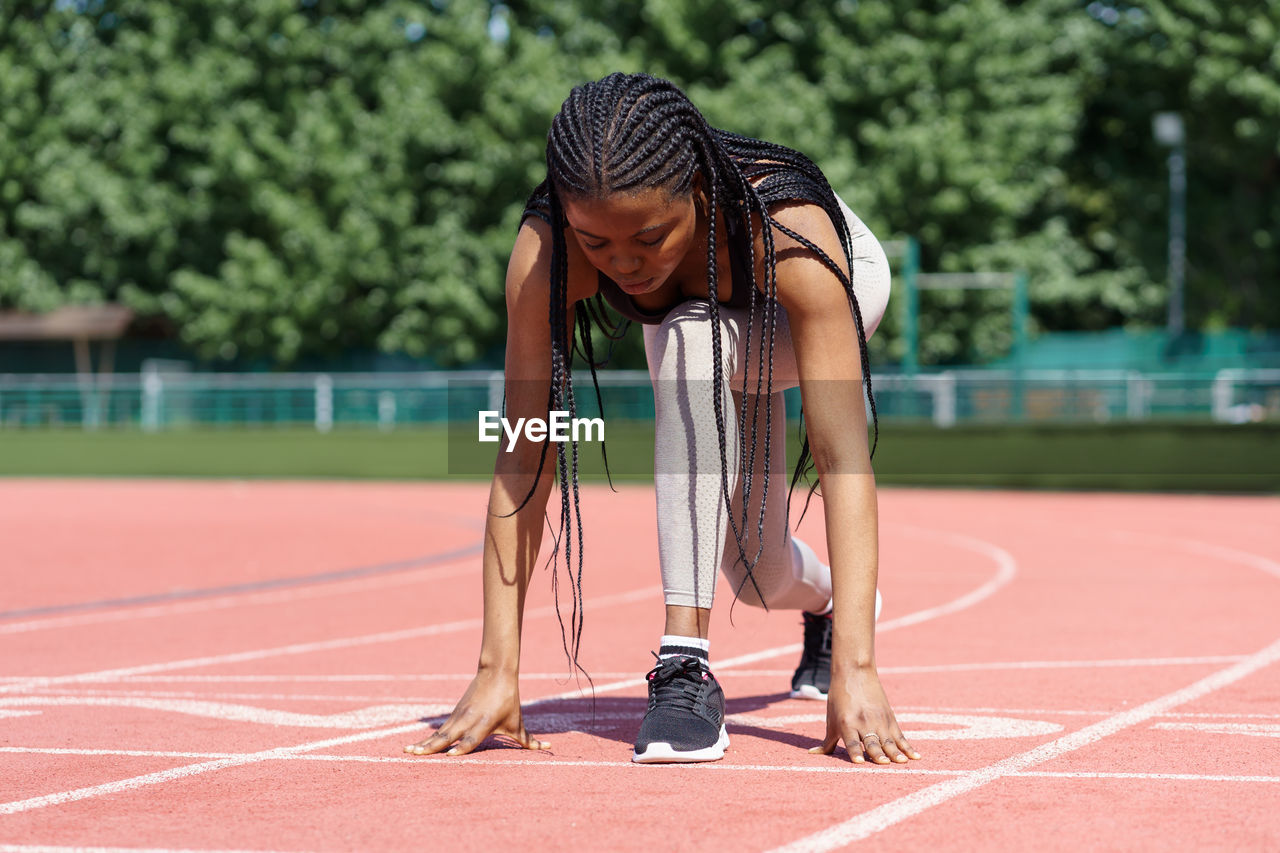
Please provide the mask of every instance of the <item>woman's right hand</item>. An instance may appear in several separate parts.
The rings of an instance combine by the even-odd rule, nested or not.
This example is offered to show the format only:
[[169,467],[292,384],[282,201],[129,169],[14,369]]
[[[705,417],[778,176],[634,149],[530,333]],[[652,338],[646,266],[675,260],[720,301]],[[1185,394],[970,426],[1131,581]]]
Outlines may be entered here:
[[518,691],[518,678],[516,674],[504,675],[482,669],[477,674],[445,723],[426,739],[405,747],[404,751],[417,755],[429,755],[448,750],[447,755],[464,755],[471,752],[490,735],[504,736],[525,749],[549,749],[550,744],[530,736],[523,723]]

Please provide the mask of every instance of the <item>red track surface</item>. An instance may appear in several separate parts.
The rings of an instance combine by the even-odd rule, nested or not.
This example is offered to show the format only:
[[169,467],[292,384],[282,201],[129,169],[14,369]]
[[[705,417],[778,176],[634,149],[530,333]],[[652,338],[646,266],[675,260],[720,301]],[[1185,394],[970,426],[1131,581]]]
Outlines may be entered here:
[[[526,619],[523,692],[529,729],[554,749],[530,754],[495,743],[465,759],[403,755],[459,696],[474,668],[480,629],[478,545],[487,488],[469,485],[4,480],[0,491],[0,849],[154,848],[215,850],[570,849],[826,850],[857,843],[875,849],[1280,849],[1280,498],[1262,498],[883,490],[879,664],[901,723],[925,758],[906,767],[879,768],[806,753],[822,734],[822,704],[785,698],[801,632],[796,615],[735,608],[731,626],[724,594],[713,627],[712,659],[729,698],[731,748],[723,762],[694,766],[633,766],[628,756],[643,707],[642,677],[662,624],[649,489],[586,489],[587,608],[584,662],[596,680],[596,707],[568,680],[547,575],[540,573]],[[820,508],[800,533],[821,551]]]

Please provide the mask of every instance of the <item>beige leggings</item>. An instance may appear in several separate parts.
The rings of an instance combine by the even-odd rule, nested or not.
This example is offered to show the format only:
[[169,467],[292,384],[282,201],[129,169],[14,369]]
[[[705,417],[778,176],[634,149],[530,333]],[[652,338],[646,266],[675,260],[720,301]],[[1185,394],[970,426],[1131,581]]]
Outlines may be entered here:
[[[709,302],[693,299],[674,308],[660,324],[644,327],[646,351],[656,405],[655,478],[660,561],[666,604],[708,608],[713,604],[716,571],[719,567],[745,604],[785,609],[822,610],[832,597],[830,571],[807,544],[791,535],[787,522],[786,504],[790,475],[786,462],[786,420],[782,390],[799,385],[786,310],[778,305],[773,358],[773,393],[770,397],[769,459],[765,460],[765,400],[749,393],[746,429],[751,431],[752,409],[759,403],[756,441],[746,441],[748,455],[753,447],[751,502],[743,524],[743,484],[738,477],[740,446],[738,419],[747,364],[747,309],[719,306],[724,424],[717,424],[714,409],[712,330]],[[854,285],[868,338],[881,320],[888,300],[889,274],[887,259],[874,236],[846,209],[854,241]],[[760,556],[748,580],[735,537],[729,534],[729,512],[737,523],[748,560]],[[769,471],[762,549],[757,525],[766,463]],[[758,309],[750,349],[750,365],[755,366],[761,344],[761,317]],[[728,476],[729,510],[723,498],[720,436],[723,432]]]

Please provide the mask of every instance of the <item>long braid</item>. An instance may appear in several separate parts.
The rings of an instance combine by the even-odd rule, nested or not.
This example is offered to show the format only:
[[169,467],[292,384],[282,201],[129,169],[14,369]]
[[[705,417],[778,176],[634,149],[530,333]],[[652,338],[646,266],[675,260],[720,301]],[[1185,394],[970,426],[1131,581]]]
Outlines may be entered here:
[[[743,173],[752,178],[760,178],[757,191],[765,203],[767,228],[776,227],[814,253],[837,277],[845,289],[856,327],[864,387],[872,418],[873,439],[870,451],[873,457],[878,443],[878,413],[873,391],[864,323],[851,281],[845,269],[852,273],[852,241],[847,222],[832,189],[820,169],[804,155],[783,146],[723,131],[717,131],[733,156],[744,163]],[[796,199],[812,201],[823,207],[837,230],[844,250],[846,264],[843,268],[812,242],[783,225],[766,212],[769,204]],[[813,468],[808,438],[803,436],[803,412],[801,414],[802,448],[791,479],[791,490]],[[817,486],[816,481],[809,491],[810,498]]]
[[[547,178],[530,197],[525,214],[541,216],[552,227],[552,254],[550,308],[552,378],[547,407],[576,412],[571,370],[575,350],[581,350],[590,368],[598,402],[600,395],[589,331],[592,320],[615,341],[625,327],[610,326],[592,306],[576,305],[574,324],[567,324],[568,262],[562,197],[603,199],[615,193],[662,188],[674,196],[691,193],[695,173],[704,175],[708,200],[707,287],[712,325],[714,415],[720,437],[721,494],[727,506],[731,506],[719,319],[718,220],[723,217],[747,233],[745,268],[752,271],[744,362],[752,364],[752,338],[757,322],[764,338],[756,353],[754,392],[749,385],[750,368],[742,386],[742,403],[736,415],[740,445],[736,474],[742,489],[742,518],[726,513],[745,575],[736,593],[740,594],[762,553],[770,474],[767,463],[760,482],[753,482],[760,427],[760,405],[764,400],[763,453],[769,459],[772,437],[773,360],[778,319],[775,228],[807,248],[834,272],[846,291],[856,326],[864,384],[870,405],[877,445],[878,418],[872,389],[864,325],[850,277],[853,268],[851,235],[838,201],[821,170],[807,157],[789,148],[712,128],[677,86],[649,75],[612,74],[598,81],[574,88],[551,123],[546,150]],[[556,447],[561,494],[560,542],[574,597],[569,627],[560,621],[565,649],[576,667],[582,632],[582,571],[584,558],[579,495],[578,444]],[[825,210],[838,231],[845,254],[843,267],[808,239],[777,222],[769,207],[794,199],[816,203]],[[764,254],[763,298],[757,290],[752,253],[755,216],[759,217]],[[751,498],[758,488],[760,495],[755,554],[747,555],[745,542]],[[813,467],[808,440],[804,438],[790,489]],[[577,540],[577,572],[572,571],[573,541]],[[730,240],[731,252],[741,250]]]
[[[724,384],[718,294],[718,279],[717,222],[718,216],[717,193],[713,191],[708,193],[709,208],[707,218],[708,222],[707,281],[710,312],[712,350],[713,406],[719,437],[719,450],[721,469],[721,490],[726,509],[732,507],[732,500],[728,484],[727,446],[725,440]],[[743,525],[740,529],[732,511],[727,511],[726,515],[739,552],[739,559],[748,567],[744,577],[743,584],[749,579],[762,602],[764,597],[755,581],[752,569],[758,559],[758,554],[748,561],[743,543],[747,509],[749,505],[751,467],[744,467],[746,455],[740,452],[738,458],[740,481],[743,485]],[[715,170],[712,164],[708,177],[711,187],[717,186]],[[750,441],[751,453],[754,454],[754,441]],[[753,422],[752,439],[756,436]],[[740,592],[740,588],[735,591],[735,599]]]
[[[574,667],[585,674],[578,661],[583,625],[583,610],[581,598],[581,582],[584,563],[580,535],[576,576],[573,570],[573,538],[566,534],[573,530],[573,521],[580,521],[577,446],[574,442],[572,459],[568,458],[563,442],[556,445],[557,470],[561,494],[560,538],[563,546],[565,561],[564,569],[571,585],[572,607],[569,626],[567,630],[557,605],[557,618],[560,624],[564,648]],[[553,242],[550,297],[551,353],[552,372],[549,411],[568,411],[571,420],[576,414],[572,383],[572,330],[567,327],[568,264],[563,229],[553,229]],[[558,572],[552,567],[553,591],[558,604],[559,598]],[[553,219],[561,216],[558,199],[550,200]]]
[[[767,361],[763,345],[759,352],[756,373],[755,407],[752,413],[751,441],[751,460],[744,483],[743,499],[744,517],[750,505],[751,474],[754,470],[754,458],[759,418],[759,407],[761,399],[765,400],[764,457],[766,461],[761,490],[760,508],[757,517],[757,550],[749,562],[744,560],[745,576],[735,591],[735,603],[749,578],[762,604],[767,607],[753,577],[753,569],[763,550],[765,513],[767,504],[770,473],[768,461],[771,457],[773,362],[776,325],[777,294],[776,277],[776,253],[771,229],[768,224],[771,220],[766,207],[755,189],[746,183],[748,198],[754,201],[753,207],[757,208],[765,225],[761,233],[764,251],[765,288],[763,330],[768,346]],[[752,306],[749,313],[748,331],[752,324],[756,301],[753,294]],[[749,377],[744,376],[744,410],[747,393],[746,382]],[[764,389],[760,388],[761,376],[765,382]],[[749,355],[743,362],[750,365]],[[790,517],[788,508],[785,517]]]

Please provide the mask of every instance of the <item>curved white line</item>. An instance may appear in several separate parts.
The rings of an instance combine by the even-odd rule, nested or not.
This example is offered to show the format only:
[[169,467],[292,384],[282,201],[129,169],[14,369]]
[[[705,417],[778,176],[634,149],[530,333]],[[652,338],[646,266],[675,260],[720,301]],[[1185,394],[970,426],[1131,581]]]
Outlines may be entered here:
[[[1002,778],[1021,775],[1030,768],[1097,742],[1113,734],[1157,717],[1165,716],[1173,709],[1230,685],[1280,660],[1280,640],[1275,640],[1266,647],[1229,667],[1132,709],[1116,714],[1028,751],[925,788],[857,815],[843,822],[775,849],[770,853],[812,853],[837,849],[869,837],[922,812]],[[1195,540],[1154,537],[1116,532],[1118,537],[1172,544],[1219,559],[1241,563],[1280,577],[1280,564],[1260,555]]]
[[[1017,573],[1017,562],[1008,552],[990,542],[950,532],[912,526],[895,524],[891,526],[991,557],[997,567],[995,574],[979,587],[949,602],[878,623],[876,627],[877,634],[914,625],[967,609],[986,599],[1013,580]],[[799,653],[803,644],[795,643],[715,661],[714,667],[716,672],[779,656]],[[620,690],[645,684],[644,678],[633,678],[597,686],[591,691],[576,689],[540,699],[527,704],[536,704]]]
[[917,624],[969,608],[984,600],[1012,581],[1017,573],[1017,562],[1008,551],[992,543],[969,536],[907,525],[893,526],[964,549],[976,552],[992,559],[998,567],[995,576],[973,591],[948,603],[885,621],[877,625],[877,633]]
[[[341,743],[357,742],[422,729],[423,723],[412,723],[291,747],[264,751],[236,758],[204,762],[100,785],[7,803],[0,803],[0,814],[9,814],[118,792],[282,756],[309,752]],[[109,680],[169,670],[320,650],[324,648],[367,644],[479,626],[480,619],[472,619],[447,625],[301,644],[230,655],[222,655],[68,676],[40,679],[0,686],[0,692],[14,692],[57,684]],[[916,612],[882,624],[877,630],[887,630],[916,624],[973,606],[1009,582],[1016,573],[1016,563],[1007,552],[990,543],[964,536],[919,528],[907,528],[992,556],[998,564],[995,576],[975,590],[943,605]],[[791,645],[716,663],[718,668],[725,668],[771,656],[799,651],[800,645]],[[588,606],[644,598],[653,593],[657,587],[646,588],[588,602]],[[644,684],[643,679],[629,679],[594,688],[596,694],[624,689]],[[557,700],[584,695],[580,689],[526,703],[526,708]]]
[[1173,546],[1189,552],[1229,562],[1234,562],[1251,567],[1280,578],[1280,562],[1258,554],[1202,541],[1177,537],[1164,537],[1130,531],[1112,531],[1107,535],[1111,540],[1135,544]]

